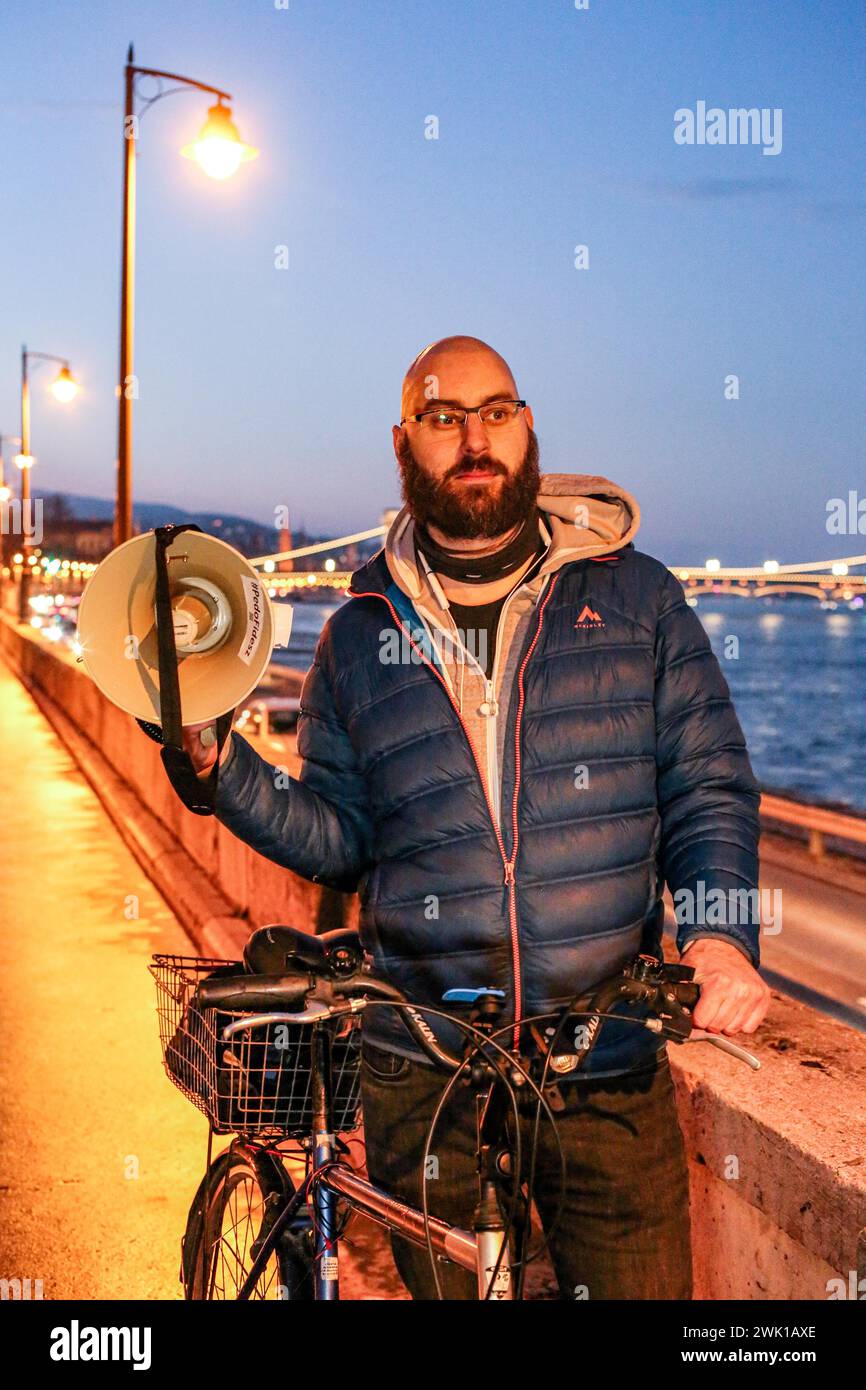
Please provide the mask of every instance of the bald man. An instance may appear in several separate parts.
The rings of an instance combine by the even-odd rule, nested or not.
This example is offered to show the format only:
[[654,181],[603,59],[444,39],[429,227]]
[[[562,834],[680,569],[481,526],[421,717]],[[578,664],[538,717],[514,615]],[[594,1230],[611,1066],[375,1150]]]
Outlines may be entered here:
[[[541,474],[533,416],[504,357],[475,337],[441,339],[418,354],[406,374],[393,442],[405,500],[380,552],[353,575],[349,601],[327,622],[303,689],[298,734],[303,771],[288,787],[236,732],[220,756],[216,800],[219,820],[259,852],[310,880],[361,894],[361,936],[376,971],[418,1003],[439,1010],[447,990],[497,988],[503,995],[504,1040],[541,1065],[548,1045],[543,1023],[532,1023],[619,970],[639,952],[660,956],[666,882],[678,903],[677,945],[703,988],[694,1024],[725,1035],[756,1030],[770,996],[758,973],[758,791],[728,689],[699,621],[666,566],[633,547],[641,512],[630,492],[601,476]],[[551,1097],[567,1165],[562,1192],[557,1145],[548,1123],[538,1133],[534,1196],[563,1298],[684,1299],[692,1296],[687,1175],[665,1044],[645,1029],[618,1020],[604,1024],[591,1050],[579,1031],[560,1042]],[[364,1018],[362,1082],[368,1169],[373,1182],[419,1206],[425,1138],[444,1083],[395,1011],[377,1007]],[[471,1227],[477,1191],[474,1100],[469,1088],[457,1088],[436,1129],[427,1188],[432,1214]],[[414,1298],[436,1297],[427,1251],[395,1239],[396,1266]],[[463,1270],[442,1264],[439,1277],[447,1298],[475,1298],[475,1280]],[[186,742],[202,777],[213,778],[215,753],[190,730]],[[449,1051],[461,1052],[460,1028],[432,1014],[428,1023]],[[535,1113],[530,1096],[520,1104],[527,1152]]]

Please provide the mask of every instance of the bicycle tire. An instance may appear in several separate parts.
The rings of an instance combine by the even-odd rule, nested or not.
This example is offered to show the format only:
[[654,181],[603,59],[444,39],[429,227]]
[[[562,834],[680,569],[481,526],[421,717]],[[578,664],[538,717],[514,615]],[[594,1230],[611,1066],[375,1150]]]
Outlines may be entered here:
[[[264,1220],[270,1224],[295,1191],[292,1181],[278,1160],[263,1150],[234,1145],[215,1160],[201,1182],[191,1205],[182,1245],[181,1276],[187,1301],[234,1301],[252,1265]],[[249,1298],[306,1301],[313,1299],[312,1256],[312,1228],[304,1209],[280,1236]]]

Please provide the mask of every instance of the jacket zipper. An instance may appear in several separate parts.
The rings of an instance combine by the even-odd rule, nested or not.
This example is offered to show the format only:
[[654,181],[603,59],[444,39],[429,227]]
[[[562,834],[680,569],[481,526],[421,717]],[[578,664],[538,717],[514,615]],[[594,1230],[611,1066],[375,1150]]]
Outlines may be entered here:
[[[485,734],[491,813],[497,825],[501,824],[501,810],[499,784],[500,777],[498,759],[498,731],[499,702],[496,698],[496,686],[500,655],[499,638],[506,612],[510,603],[522,587],[522,583],[508,595],[498,617],[494,641],[494,660],[491,678],[487,678],[485,669],[463,642],[459,642],[458,631],[449,607],[448,613],[453,633],[463,654],[475,668],[484,685],[484,702],[487,707],[485,714]],[[463,688],[461,683],[461,707]]]
[[518,807],[521,775],[521,761],[520,738],[525,699],[524,676],[529,661],[540,637],[545,611],[559,576],[558,571],[552,578],[540,607],[536,632],[519,668],[518,677],[518,705],[515,726],[515,782],[512,803],[512,854],[510,862],[506,864],[505,882],[509,885],[509,911],[511,927],[513,969],[515,993],[515,1019],[512,1040],[515,1052],[519,1049],[522,1006],[522,988],[515,878],[515,869],[519,847]]
[[522,987],[515,875],[515,868],[519,847],[518,808],[521,770],[520,737],[525,700],[524,677],[526,668],[540,636],[545,610],[558,580],[558,572],[552,578],[539,609],[538,622],[535,633],[518,671],[518,705],[515,726],[515,783],[512,802],[512,858],[507,856],[499,824],[475,744],[462,716],[458,703],[442,674],[425,655],[399,617],[393,605],[386,595],[375,592],[349,593],[352,598],[375,597],[386,603],[397,626],[406,633],[409,642],[443,687],[461,726],[472,753],[481,784],[503,865],[504,883],[508,887],[510,936],[512,952],[512,972],[514,984],[515,1016],[512,1037],[513,1049],[519,1049],[522,1002]]

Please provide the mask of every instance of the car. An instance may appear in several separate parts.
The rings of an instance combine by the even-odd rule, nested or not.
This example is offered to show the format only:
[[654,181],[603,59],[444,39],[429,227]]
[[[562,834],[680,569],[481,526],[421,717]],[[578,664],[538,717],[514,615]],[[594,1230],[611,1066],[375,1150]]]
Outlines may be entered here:
[[295,751],[295,734],[300,708],[299,697],[267,696],[250,700],[239,710],[234,722],[234,728],[248,738],[261,741],[263,755],[274,753],[283,754]]

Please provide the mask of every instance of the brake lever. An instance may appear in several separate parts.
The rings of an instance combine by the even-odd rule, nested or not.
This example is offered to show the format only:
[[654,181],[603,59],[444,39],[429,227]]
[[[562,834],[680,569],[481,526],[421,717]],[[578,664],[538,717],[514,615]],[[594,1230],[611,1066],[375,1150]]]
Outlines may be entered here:
[[697,1041],[707,1041],[756,1070],[760,1069],[761,1063],[755,1056],[726,1037],[699,1029],[693,1029],[686,1042]]

